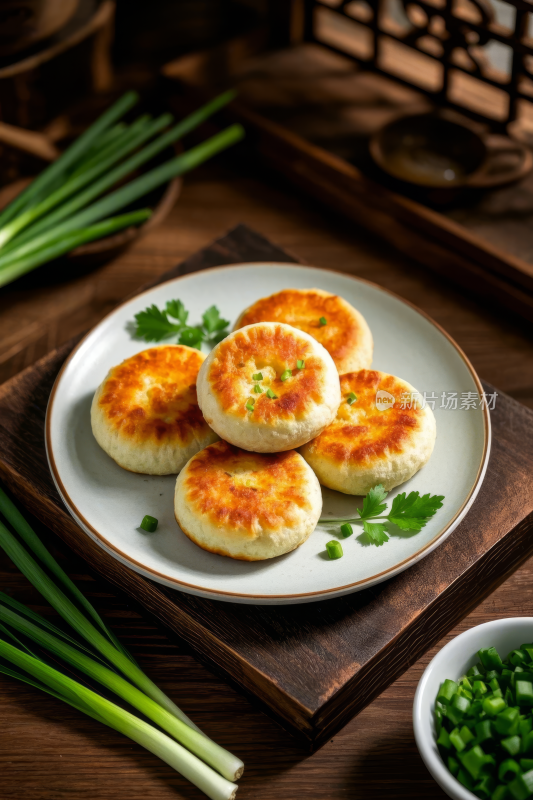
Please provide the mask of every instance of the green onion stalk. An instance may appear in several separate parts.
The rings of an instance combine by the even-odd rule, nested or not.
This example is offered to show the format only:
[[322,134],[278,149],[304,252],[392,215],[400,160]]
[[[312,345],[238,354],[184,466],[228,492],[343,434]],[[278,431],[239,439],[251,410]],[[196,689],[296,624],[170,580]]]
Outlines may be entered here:
[[[43,215],[104,173],[108,173],[109,169],[122,157],[165,127],[172,118],[170,114],[165,114],[158,119],[146,125],[135,127],[135,123],[131,127],[136,129],[127,131],[120,150],[113,148],[107,157],[102,153],[94,164],[89,163],[82,172],[64,183],[57,189],[36,205],[31,207],[25,212],[19,215],[10,223],[6,226],[0,234],[0,247],[5,246],[6,242],[13,238],[18,232]],[[123,173],[128,174],[130,169]]]
[[[72,666],[77,668],[116,694],[158,725],[200,758],[215,769],[225,770],[228,778],[226,764],[228,755],[225,750],[199,732],[177,718],[126,680],[89,656],[63,641],[14,611],[0,604],[0,620],[30,638],[42,647],[61,658]],[[234,778],[239,771],[239,766],[230,771],[230,777]]]
[[[242,774],[243,762],[210,740],[143,672],[128,652],[110,631],[90,603],[70,580],[7,495],[0,488],[0,512],[12,526],[23,543],[0,521],[0,546],[20,570],[58,613],[88,645],[89,649],[58,629],[38,615],[0,592],[0,624],[13,628],[101,683],[127,701],[199,756],[229,781],[235,780]],[[47,573],[27,550],[24,544],[38,557]],[[69,592],[71,598],[55,583],[50,574]]]
[[81,710],[86,706],[91,709],[93,716],[134,741],[156,755],[189,780],[213,800],[233,800],[236,794],[237,786],[213,770],[188,750],[154,727],[43,662],[0,638],[0,656],[31,675],[40,683],[50,688],[56,696]]
[[[22,192],[0,214],[0,225],[4,225],[15,216],[23,205],[40,192],[44,191],[62,173],[76,162],[88,148],[94,144],[98,137],[125,114],[138,100],[137,92],[128,92],[114,104],[79,137],[70,146],[61,156],[46,169]],[[0,233],[0,242],[3,240]]]
[[[234,124],[207,140],[125,185],[62,222],[57,220],[58,224],[51,231],[46,231],[9,253],[3,259],[0,255],[0,286],[4,271],[23,259],[41,252],[53,242],[65,235],[84,228],[131,203],[166,182],[195,168],[205,161],[243,138],[245,130],[238,124]],[[86,201],[94,192],[92,188],[87,191]],[[104,176],[102,183],[108,184],[108,179]],[[76,202],[72,207],[78,208],[80,202]],[[44,263],[42,255],[38,264]],[[30,265],[25,271],[34,268]]]
[[[116,121],[137,101],[136,93],[128,93],[100,118],[0,214],[0,286],[86,242],[105,236],[127,224],[141,224],[147,216],[125,220],[123,215],[116,217],[111,216],[161,185],[189,171],[244,137],[244,131],[240,125],[235,124],[182,154],[151,170],[109,194],[105,194],[130,174],[191,131],[234,98],[235,92],[228,91],[215,98],[164,132],[173,119],[167,113],[154,120],[147,116],[141,117],[128,126]],[[96,223],[109,226],[101,228]]]
[[12,261],[4,269],[0,269],[0,287],[12,281],[40,265],[65,254],[78,247],[89,242],[108,236],[123,229],[138,225],[147,220],[152,214],[151,208],[110,218],[94,225],[78,229],[65,235],[52,238],[36,251]]

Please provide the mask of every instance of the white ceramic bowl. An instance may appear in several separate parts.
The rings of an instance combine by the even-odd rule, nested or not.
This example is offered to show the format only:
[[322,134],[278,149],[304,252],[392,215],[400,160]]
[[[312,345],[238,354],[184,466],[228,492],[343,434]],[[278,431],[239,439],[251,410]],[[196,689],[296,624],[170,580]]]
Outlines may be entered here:
[[457,680],[472,666],[479,661],[477,654],[479,649],[494,646],[503,659],[512,650],[524,643],[533,641],[533,617],[518,617],[496,620],[471,628],[455,638],[439,651],[427,667],[419,682],[415,696],[413,710],[413,724],[416,743],[421,756],[430,773],[447,795],[455,800],[477,800],[476,796],[461,785],[449,771],[442,759],[437,748],[434,723],[434,704],[441,684],[446,678]]

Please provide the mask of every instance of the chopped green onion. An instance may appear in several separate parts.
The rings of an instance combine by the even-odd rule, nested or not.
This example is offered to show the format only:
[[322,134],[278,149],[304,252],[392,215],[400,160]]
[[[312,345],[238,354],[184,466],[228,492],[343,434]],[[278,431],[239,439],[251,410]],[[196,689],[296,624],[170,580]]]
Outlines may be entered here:
[[500,697],[487,697],[483,702],[483,711],[489,715],[494,716],[500,712],[506,707],[506,702]]
[[341,544],[337,540],[332,540],[326,544],[326,548],[329,559],[333,560],[341,558],[343,556],[343,552]]
[[290,377],[292,377],[292,371],[289,369],[287,369],[281,374],[280,379],[283,383],[285,381]]
[[516,733],[518,729],[520,713],[518,708],[512,708],[510,707],[505,709],[496,716],[493,723],[497,733],[503,736]]
[[508,791],[513,799],[514,800],[526,800],[526,798],[530,798],[533,793],[533,769],[516,777],[508,786]]
[[485,762],[485,754],[483,750],[479,745],[476,745],[467,751],[459,753],[459,759],[464,767],[476,781],[481,774],[481,770]]
[[476,738],[480,744],[487,740],[491,740],[494,738],[493,733],[493,727],[491,722],[487,719],[483,719],[475,725]]
[[254,410],[254,405],[255,401],[253,398],[249,398],[248,402],[246,404],[246,409],[251,412],[255,411]]
[[493,791],[495,787],[495,781],[493,777],[485,774],[481,776],[479,781],[474,788],[474,793],[482,800],[491,800]]
[[465,749],[467,743],[468,742],[464,741],[458,728],[456,727],[450,732],[449,737],[451,743],[455,749],[458,753]]
[[153,532],[157,529],[158,523],[158,519],[154,517],[149,515],[145,515],[140,525],[142,529],[148,532]]
[[508,800],[507,786],[500,784],[495,789],[491,797],[491,800]]
[[259,372],[252,375],[252,379],[255,380],[259,381],[263,380],[263,376],[261,372]]
[[435,721],[436,743],[449,770],[466,788],[482,800],[526,800],[533,797],[533,666],[531,645],[525,644],[513,650],[504,661],[494,647],[483,648],[477,652],[481,663],[471,667],[459,681],[445,680],[441,686],[435,704]]
[[298,359],[300,360],[297,360],[297,369],[301,370],[302,369],[305,367],[305,362],[306,361]]
[[464,769],[460,769],[456,779],[466,788],[472,792],[474,787],[474,782],[469,774]]
[[447,706],[455,694],[459,688],[457,683],[449,679],[446,679],[441,686],[441,687],[437,696],[437,701]]
[[327,325],[327,321],[325,317],[322,316],[319,321],[320,325],[323,326]]
[[498,777],[500,781],[507,783],[511,781],[521,770],[519,764],[513,759],[506,759],[502,761],[498,769]]
[[278,397],[271,388],[268,388],[266,392],[267,396],[271,399],[277,399]]
[[457,775],[458,772],[460,768],[459,762],[454,758],[450,755],[447,762],[448,768],[453,775]]
[[441,730],[439,735],[437,739],[437,745],[444,748],[448,750],[451,749],[450,737],[446,729],[443,727]]
[[353,528],[351,524],[349,523],[345,523],[340,526],[340,530],[343,537],[343,538],[347,538],[353,534]]
[[257,385],[254,385],[254,392],[257,393],[263,393],[263,390],[259,384],[255,384]]
[[521,680],[517,679],[515,684],[516,698],[517,705],[523,706],[521,705],[533,706],[533,684],[531,681]]
[[500,744],[503,749],[512,757],[516,756],[520,752],[521,744],[521,740],[518,735],[514,735],[501,740]]
[[357,401],[357,397],[355,393],[353,391],[348,395],[347,400],[348,404],[351,405],[355,402]]
[[478,655],[484,667],[488,670],[502,667],[502,661],[494,646],[486,649],[481,649],[478,651]]
[[528,662],[528,658],[527,653],[519,649],[511,652],[508,657],[511,662],[514,666],[524,666]]

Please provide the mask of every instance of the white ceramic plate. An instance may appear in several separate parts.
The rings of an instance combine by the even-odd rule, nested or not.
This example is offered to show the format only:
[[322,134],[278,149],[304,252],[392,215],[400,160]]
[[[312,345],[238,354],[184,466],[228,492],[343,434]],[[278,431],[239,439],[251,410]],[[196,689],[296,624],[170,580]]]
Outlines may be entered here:
[[[490,445],[490,416],[478,401],[475,408],[461,409],[461,398],[470,392],[478,398],[483,388],[464,354],[445,332],[419,310],[377,286],[344,274],[307,267],[275,264],[252,264],[215,268],[179,278],[155,287],[122,305],[96,326],[71,354],[58,377],[49,401],[46,429],[47,454],[54,481],[67,507],[84,532],[116,559],[149,578],[176,589],[206,597],[242,603],[283,604],[316,601],[357,591],[394,576],[427,555],[454,530],[472,503],[480,487],[488,460]],[[383,547],[369,546],[357,532],[343,543],[344,558],[330,561],[325,554],[325,545],[333,536],[319,526],[304,545],[287,555],[262,562],[241,562],[206,552],[194,545],[178,528],[173,512],[174,476],[157,477],[132,474],[120,468],[99,447],[91,433],[90,408],[92,396],[110,368],[149,345],[133,338],[128,330],[135,314],[153,302],[162,308],[169,299],[180,298],[190,312],[190,321],[195,324],[209,305],[216,302],[222,315],[233,323],[241,311],[257,299],[287,287],[324,289],[344,297],[363,313],[373,333],[375,345],[373,368],[401,376],[422,392],[436,395],[437,443],[429,463],[408,482],[390,493],[389,500],[402,490],[445,495],[444,506],[420,533],[393,536]],[[355,508],[357,499],[324,489],[324,512],[337,516],[349,515]],[[158,531],[150,535],[138,527],[146,513],[159,519]],[[442,394],[457,393],[459,404],[456,410],[440,408]]]

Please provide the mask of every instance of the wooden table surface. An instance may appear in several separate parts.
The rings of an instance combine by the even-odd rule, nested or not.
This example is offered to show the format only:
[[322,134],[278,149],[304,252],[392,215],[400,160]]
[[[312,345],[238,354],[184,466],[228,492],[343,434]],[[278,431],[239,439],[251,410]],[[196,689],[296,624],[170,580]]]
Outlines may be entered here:
[[[0,375],[4,379],[95,321],[129,293],[236,224],[243,221],[309,264],[347,271],[379,283],[425,309],[457,339],[482,377],[533,409],[533,334],[526,326],[495,309],[483,307],[422,268],[412,264],[380,242],[295,193],[275,175],[238,171],[234,162],[219,161],[189,176],[177,207],[167,221],[115,261],[89,275],[53,282],[43,277],[0,292]],[[112,587],[97,579],[50,534],[39,527],[71,576],[75,579],[154,680],[216,741],[239,755],[247,765],[238,796],[257,800],[309,798],[441,798],[445,796],[428,774],[415,748],[410,713],[417,682],[428,661],[449,638],[472,626],[497,617],[533,614],[533,559],[527,562],[438,645],[421,659],[319,752],[309,756],[278,726],[194,660],[181,641],[171,640]],[[2,677],[0,681],[0,799],[57,800],[85,798],[92,800],[199,798],[203,796],[163,763],[123,737],[49,697]],[[1,585],[12,595],[45,614],[54,615],[6,558],[0,558]]]

